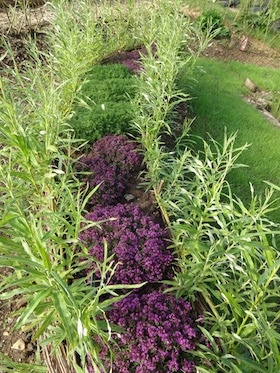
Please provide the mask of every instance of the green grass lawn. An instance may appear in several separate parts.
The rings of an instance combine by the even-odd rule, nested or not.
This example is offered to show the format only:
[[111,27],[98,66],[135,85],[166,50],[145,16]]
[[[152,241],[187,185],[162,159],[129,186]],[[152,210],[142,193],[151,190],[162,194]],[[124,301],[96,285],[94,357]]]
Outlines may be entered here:
[[[192,108],[196,119],[192,126],[192,133],[207,139],[207,132],[222,144],[225,128],[228,134],[238,132],[236,143],[237,147],[248,143],[252,145],[240,156],[240,163],[247,165],[249,167],[232,170],[228,177],[234,193],[246,203],[250,198],[250,181],[258,194],[262,194],[267,185],[262,181],[266,180],[280,186],[280,129],[272,125],[256,108],[245,102],[243,98],[248,92],[244,85],[247,76],[263,89],[272,90],[280,86],[280,75],[278,70],[254,66],[233,61],[221,61],[202,58],[198,64],[205,70],[197,69],[195,75],[196,81],[189,90],[192,97]],[[270,216],[280,222],[280,210]],[[181,87],[186,90],[187,77]]]

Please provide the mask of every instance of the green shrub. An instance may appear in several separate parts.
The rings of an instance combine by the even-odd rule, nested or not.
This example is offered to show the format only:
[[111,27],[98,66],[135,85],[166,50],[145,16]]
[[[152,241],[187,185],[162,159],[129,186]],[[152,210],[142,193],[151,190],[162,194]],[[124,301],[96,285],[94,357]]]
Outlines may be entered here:
[[212,10],[208,10],[203,12],[202,14],[197,20],[199,26],[203,32],[208,32],[215,33],[215,38],[226,38],[230,36],[230,30],[225,26],[223,21],[222,16],[219,12],[213,9]]
[[[187,98],[183,96],[176,86],[179,69],[183,67],[179,52],[182,39],[180,32],[182,19],[175,18],[173,14],[162,12],[157,21],[164,25],[165,35],[155,32],[157,49],[156,60],[151,54],[142,60],[144,71],[139,78],[139,96],[134,123],[141,137],[148,174],[163,216],[168,224],[173,245],[177,255],[178,272],[173,282],[165,282],[176,289],[179,295],[194,301],[204,315],[204,323],[201,329],[209,343],[209,348],[202,345],[193,354],[201,358],[200,365],[196,367],[196,371],[201,373],[242,372],[280,372],[279,336],[279,291],[280,255],[275,242],[279,231],[279,225],[269,220],[267,215],[280,204],[273,196],[274,188],[268,188],[262,196],[256,195],[252,185],[249,205],[247,208],[242,201],[234,195],[226,177],[239,166],[235,163],[247,145],[235,148],[236,135],[224,136],[222,145],[218,144],[212,137],[203,142],[203,149],[196,151],[191,150],[196,139],[188,135],[190,123],[186,120],[182,126],[180,135],[174,133],[168,120],[174,108],[173,103],[177,99],[182,101]],[[176,136],[172,149],[167,147],[161,134],[165,129]],[[204,35],[214,36],[209,24],[205,29]],[[212,107],[211,116],[216,111]]]
[[106,102],[101,104],[93,104],[92,108],[86,109],[80,106],[76,111],[76,113],[71,122],[75,129],[77,138],[83,138],[92,142],[107,134],[120,134],[128,131],[129,123],[131,120],[133,115],[131,105],[129,102],[121,102],[117,103],[113,102]]
[[84,96],[88,98],[92,101],[96,103],[102,103],[108,101],[118,102],[125,101],[129,101],[129,96],[133,95],[135,90],[131,83],[132,82],[131,78],[109,78],[104,80],[92,79],[85,83],[82,91]]
[[267,12],[263,12],[257,11],[259,12],[248,11],[248,12],[241,15],[241,17],[240,21],[241,21],[247,25],[250,29],[259,29],[264,31],[267,29],[270,22],[269,19]]
[[80,104],[76,104],[75,113],[70,122],[74,129],[77,138],[82,138],[91,142],[96,140],[107,134],[119,134],[127,131],[130,122],[133,116],[132,108],[130,102],[130,98],[134,96],[134,81],[130,72],[125,66],[118,64],[112,64],[110,65],[98,65],[91,69],[87,75],[79,96]]
[[268,220],[268,213],[279,205],[279,200],[273,198],[274,187],[268,188],[262,196],[255,195],[252,184],[250,205],[247,209],[242,201],[234,196],[226,179],[227,173],[238,166],[235,162],[245,147],[234,148],[236,135],[225,136],[223,146],[210,138],[209,143],[203,140],[204,150],[195,154],[188,147],[188,140],[187,136],[177,143],[176,151],[162,158],[162,178],[165,182],[161,196],[162,200],[161,204],[166,210],[171,221],[171,232],[177,252],[180,269],[175,277],[174,286],[179,295],[191,299],[199,298],[204,311],[204,325],[202,329],[211,346],[194,353],[202,358],[198,372],[210,373],[233,372],[246,372],[251,373],[280,371],[279,337],[279,311],[277,306],[280,298],[279,285],[280,255],[275,240],[279,234],[279,225]]
[[[0,372],[14,371],[18,373],[56,371],[58,365],[62,372],[88,372],[86,360],[89,353],[96,373],[100,371],[97,367],[101,364],[97,345],[93,342],[95,337],[106,343],[110,340],[111,327],[99,319],[110,303],[119,300],[116,291],[120,286],[108,287],[107,281],[89,286],[93,276],[82,278],[86,266],[87,249],[80,244],[78,233],[88,225],[83,216],[88,196],[73,173],[75,161],[72,156],[82,149],[73,139],[71,129],[66,125],[82,81],[92,65],[126,44],[126,40],[134,40],[131,35],[124,40],[122,20],[114,9],[109,9],[108,3],[78,2],[59,1],[52,5],[55,16],[47,38],[47,50],[39,54],[35,45],[30,43],[31,62],[17,64],[15,57],[8,45],[6,52],[15,63],[14,69],[8,69],[0,78],[0,146],[1,150],[0,173],[0,267],[11,267],[12,276],[0,276],[0,298],[2,302],[14,301],[14,296],[24,301],[17,311],[17,319],[13,329],[28,330],[37,348],[36,365],[11,362],[0,352]],[[106,19],[112,14],[114,25],[110,30],[112,37],[104,44],[101,32],[95,27],[102,13],[109,13]],[[107,260],[107,248],[104,244],[104,260],[101,271],[109,275],[114,272],[114,267]],[[143,11],[137,19],[142,17]]]
[[131,77],[131,73],[124,65],[115,63],[117,64],[113,64],[95,65],[94,67],[90,69],[88,73],[86,74],[88,78],[93,79],[101,80],[113,78],[127,78]]

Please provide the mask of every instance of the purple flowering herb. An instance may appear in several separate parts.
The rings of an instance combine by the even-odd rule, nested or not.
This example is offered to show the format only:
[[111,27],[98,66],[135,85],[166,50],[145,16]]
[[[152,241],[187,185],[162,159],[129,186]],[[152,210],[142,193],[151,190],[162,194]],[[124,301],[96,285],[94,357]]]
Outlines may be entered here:
[[125,66],[131,71],[134,73],[138,73],[142,71],[142,67],[140,62],[139,60],[129,59],[129,58],[125,60],[121,63]]
[[[104,239],[107,243],[108,249],[108,256],[114,255],[113,261],[118,264],[110,283],[119,284],[136,284],[144,282],[150,282],[154,283],[166,279],[172,278],[173,271],[171,266],[174,260],[172,253],[167,247],[167,233],[165,229],[161,228],[159,224],[155,223],[151,217],[140,210],[138,206],[130,204],[118,204],[115,206],[96,206],[94,212],[87,214],[87,219],[96,222],[112,218],[116,220],[108,220],[101,224],[101,229],[96,227],[91,227],[80,234],[80,238],[88,248],[90,254],[97,260],[102,262],[104,259]],[[98,279],[100,275],[93,261],[93,267],[96,271],[95,275]]]
[[[114,358],[112,370],[115,373],[165,373],[180,372],[191,373],[195,372],[195,363],[187,352],[195,350],[198,343],[200,333],[196,330],[191,304],[182,298],[177,298],[171,294],[165,294],[157,290],[147,294],[133,293],[120,301],[114,304],[113,309],[107,312],[107,317],[111,323],[123,328],[124,333],[114,333],[112,346],[114,354]],[[100,357],[109,372],[110,362],[108,351],[108,347],[102,345],[101,350]]]
[[137,73],[141,71],[142,69],[141,62],[140,58],[141,58],[140,52],[144,53],[143,52],[143,50],[133,50],[131,51],[126,51],[122,53],[122,58],[121,63],[127,67],[132,73]]
[[78,166],[78,171],[87,171],[89,174],[83,177],[83,181],[89,184],[92,189],[101,183],[97,191],[94,193],[89,202],[91,206],[98,204],[111,204],[116,202],[122,195],[133,174],[134,173],[140,170],[143,157],[137,150],[137,145],[129,140],[125,135],[109,135],[102,138],[93,144],[91,152],[82,158]]
[[133,50],[135,51],[126,52],[125,57],[125,58],[122,62],[128,69],[134,73],[138,73],[142,71],[141,57],[140,52],[143,53],[143,50]]
[[[122,64],[125,66],[133,73],[139,74],[144,70],[141,58],[143,56],[147,56],[148,52],[145,46],[143,46],[137,49],[120,51],[119,51],[114,55],[106,59],[106,63],[110,63],[110,62]],[[156,59],[157,57],[157,48],[155,42],[153,42],[150,47],[151,52]]]
[[[141,55],[147,55],[147,51],[145,47],[141,47],[141,48],[136,50],[128,51],[123,52],[122,59],[122,64],[124,64],[131,72],[136,73],[141,73],[143,70],[143,68],[141,60]],[[155,56],[156,54],[156,46],[154,42],[151,47],[152,52]]]

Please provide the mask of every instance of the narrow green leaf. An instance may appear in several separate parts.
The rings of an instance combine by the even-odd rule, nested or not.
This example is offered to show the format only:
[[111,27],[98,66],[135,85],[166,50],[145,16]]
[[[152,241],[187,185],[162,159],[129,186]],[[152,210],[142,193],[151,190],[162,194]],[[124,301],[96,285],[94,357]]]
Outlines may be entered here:
[[[29,258],[17,256],[10,256],[2,255],[4,256],[0,256],[0,265],[1,267],[5,266],[13,268],[18,268],[18,267],[22,269],[22,268],[20,265],[26,266],[26,268],[23,268],[28,270],[28,268],[34,266],[39,269],[43,272],[45,268],[41,264],[37,262],[35,263]],[[18,265],[19,263],[19,267]]]
[[32,341],[36,341],[46,330],[52,322],[55,310],[51,311],[39,326],[39,327],[36,331],[36,332],[32,337]]
[[249,358],[247,358],[243,355],[238,355],[238,360],[239,360],[245,363],[244,366],[244,368],[249,369],[249,368],[253,369],[252,372],[256,373],[260,372],[263,373],[267,373],[267,369],[266,368],[263,364]]
[[2,293],[0,295],[0,299],[3,300],[7,300],[12,298],[13,296],[18,295],[19,295],[26,292],[26,290],[24,289],[15,289],[13,290],[8,292]]
[[219,353],[219,348],[215,340],[208,330],[207,330],[204,328],[200,326],[199,327],[199,328],[202,332],[209,342],[211,342],[212,347],[214,352],[217,354]]
[[43,301],[44,299],[48,298],[51,293],[51,289],[47,288],[46,290],[43,290],[34,296],[34,299],[27,305],[22,314],[18,320],[15,326],[16,329],[18,329],[27,322],[27,321],[29,317],[33,312],[39,303]]
[[[16,251],[18,251],[19,246],[21,246],[20,243],[19,243],[12,239],[2,236],[0,236],[0,242],[1,246],[5,249],[9,248],[10,250],[12,249]],[[1,263],[1,256],[0,258],[0,265]]]
[[0,224],[0,228],[4,227],[6,224],[15,219],[16,219],[16,218],[15,214],[10,213],[6,215],[5,214],[4,218],[1,219]]
[[[224,287],[219,287],[221,288],[220,292],[221,291],[222,296],[226,299],[232,310],[233,314],[235,314],[242,318],[244,317],[244,312],[242,308],[232,294],[231,294],[227,291],[226,291]],[[237,320],[238,319],[235,315],[235,319]],[[234,288],[232,291],[234,292]]]
[[58,288],[62,290],[65,294],[68,300],[70,300],[73,306],[77,309],[79,308],[75,299],[72,294],[71,289],[71,288],[56,272],[52,271],[50,272],[50,276],[54,279],[58,286]]
[[197,368],[196,366],[197,373],[213,373],[213,370],[211,370],[204,368],[200,366],[198,366]]
[[75,341],[76,341],[78,337],[77,333],[76,328],[73,324],[75,320],[72,320],[72,317],[68,309],[68,307],[62,294],[56,291],[55,291],[51,294],[53,294],[54,302],[55,307],[59,314],[62,322],[61,326],[63,329],[67,337],[68,342],[73,346],[75,345]]

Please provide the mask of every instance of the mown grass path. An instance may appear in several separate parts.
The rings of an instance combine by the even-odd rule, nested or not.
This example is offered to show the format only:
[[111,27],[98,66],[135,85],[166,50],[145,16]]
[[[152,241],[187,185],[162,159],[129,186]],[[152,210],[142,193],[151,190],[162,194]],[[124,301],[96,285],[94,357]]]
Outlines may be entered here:
[[[256,193],[263,193],[266,185],[263,181],[268,181],[280,186],[280,174],[279,170],[280,156],[280,129],[271,124],[258,109],[248,103],[243,98],[249,93],[244,84],[246,78],[248,77],[264,90],[273,91],[280,85],[280,75],[278,69],[265,68],[233,61],[220,61],[203,58],[198,61],[203,70],[197,69],[195,76],[197,82],[192,84],[191,91],[193,112],[196,118],[192,126],[192,133],[207,139],[207,132],[218,141],[222,143],[225,129],[228,134],[238,132],[236,147],[248,143],[252,145],[241,156],[239,161],[249,167],[235,169],[229,174],[228,179],[234,192],[245,202],[250,200],[250,181],[254,186]],[[271,217],[280,221],[280,212],[274,212]],[[195,146],[199,147],[199,143]]]

